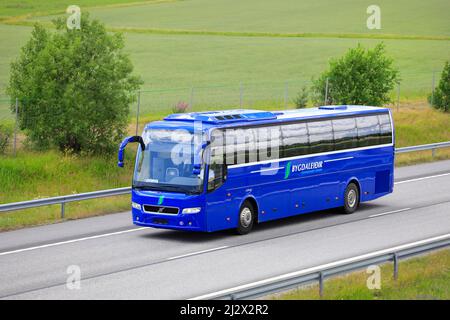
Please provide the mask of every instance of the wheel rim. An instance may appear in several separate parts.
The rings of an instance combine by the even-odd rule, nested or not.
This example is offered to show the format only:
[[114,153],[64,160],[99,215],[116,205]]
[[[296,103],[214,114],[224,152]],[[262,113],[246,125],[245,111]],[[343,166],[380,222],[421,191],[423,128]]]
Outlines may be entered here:
[[242,226],[246,228],[251,225],[252,219],[252,213],[250,209],[246,207],[244,208],[243,208],[240,214],[240,221]]
[[356,204],[357,199],[357,195],[355,190],[352,189],[348,192],[347,197],[347,202],[349,207],[354,207]]

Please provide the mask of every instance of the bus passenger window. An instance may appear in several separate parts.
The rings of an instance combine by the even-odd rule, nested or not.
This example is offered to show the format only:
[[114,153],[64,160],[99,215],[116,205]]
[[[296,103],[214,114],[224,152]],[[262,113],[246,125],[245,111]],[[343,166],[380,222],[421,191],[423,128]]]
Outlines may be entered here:
[[381,114],[383,115],[378,115],[378,117],[380,125],[380,144],[388,144],[392,143],[392,130],[390,116],[387,114]]
[[284,153],[283,157],[290,157],[295,156],[304,155],[309,153],[309,144],[306,123],[294,123],[296,124],[283,125],[281,126],[282,134],[282,144]]
[[358,146],[361,147],[367,146],[378,145],[380,140],[380,126],[378,122],[378,118],[375,114],[375,116],[371,116],[357,117],[356,119],[358,131]]
[[358,146],[356,120],[353,118],[344,118],[332,120],[334,137],[335,145],[335,150],[341,150],[355,148]]
[[323,121],[316,121],[307,123],[309,136],[310,145],[310,149],[311,153],[318,153],[330,151],[334,151],[334,145],[331,120],[327,120]]

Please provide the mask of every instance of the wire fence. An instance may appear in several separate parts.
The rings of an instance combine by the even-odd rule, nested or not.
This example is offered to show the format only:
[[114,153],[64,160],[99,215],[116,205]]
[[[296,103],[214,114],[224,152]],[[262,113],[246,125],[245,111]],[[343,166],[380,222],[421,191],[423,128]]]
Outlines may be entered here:
[[[160,118],[175,111],[180,105],[187,107],[186,112],[193,111],[207,111],[221,109],[255,108],[270,109],[287,109],[296,107],[295,101],[302,88],[310,89],[313,81],[297,80],[285,80],[285,81],[241,83],[171,88],[142,89],[137,94],[137,101],[130,108],[130,121],[136,134],[143,128],[139,124],[149,119]],[[5,145],[3,152],[15,155],[17,149],[24,139],[24,133],[20,131],[18,123],[21,107],[21,101],[25,101],[22,97],[12,98],[6,95],[0,95],[0,153],[2,153],[2,140]],[[392,107],[395,111],[400,108],[400,100],[415,99],[430,95],[432,101],[435,88],[439,80],[440,72],[434,71],[433,72],[408,74],[402,73],[400,82],[391,93]],[[328,82],[323,95],[323,104],[328,104],[329,92],[334,84]],[[5,143],[5,136],[9,137]],[[311,99],[308,103],[311,105]]]

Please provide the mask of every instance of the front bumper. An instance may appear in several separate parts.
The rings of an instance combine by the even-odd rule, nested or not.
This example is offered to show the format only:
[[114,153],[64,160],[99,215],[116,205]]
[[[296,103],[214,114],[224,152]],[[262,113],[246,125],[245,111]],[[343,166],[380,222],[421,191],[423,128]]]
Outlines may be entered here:
[[134,225],[143,226],[157,228],[190,231],[204,231],[203,220],[203,215],[199,214],[156,214],[144,212],[140,210],[132,208],[132,217]]

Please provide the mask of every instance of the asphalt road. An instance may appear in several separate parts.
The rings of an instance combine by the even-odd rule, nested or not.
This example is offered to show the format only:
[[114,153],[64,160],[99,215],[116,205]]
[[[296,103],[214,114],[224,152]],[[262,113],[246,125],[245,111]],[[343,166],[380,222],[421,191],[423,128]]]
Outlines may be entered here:
[[[11,299],[178,299],[191,298],[229,288],[329,262],[436,236],[450,232],[450,160],[396,169],[396,183],[393,194],[362,205],[354,215],[343,215],[334,210],[313,213],[259,225],[250,235],[238,236],[229,231],[210,234],[192,233],[133,227],[128,212],[0,233],[0,298]],[[81,273],[80,289],[68,289],[68,266],[78,266]]]

